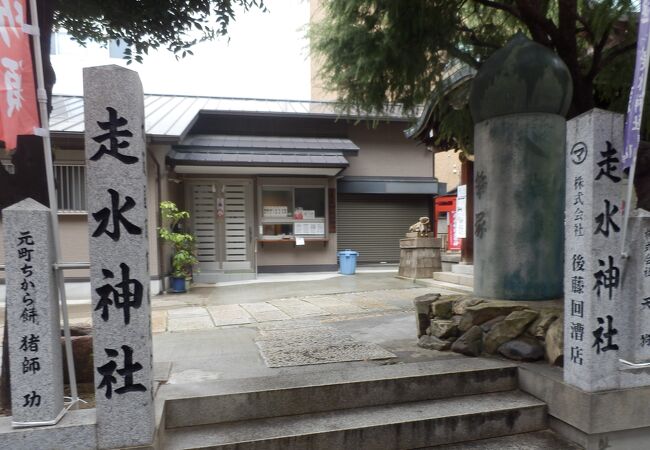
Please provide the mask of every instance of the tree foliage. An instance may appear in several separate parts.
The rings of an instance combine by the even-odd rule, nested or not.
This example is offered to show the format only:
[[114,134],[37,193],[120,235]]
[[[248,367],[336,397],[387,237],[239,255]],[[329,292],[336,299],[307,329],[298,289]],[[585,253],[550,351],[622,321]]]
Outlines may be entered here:
[[[339,99],[346,109],[357,109],[369,112],[382,112],[387,102],[402,104],[406,111],[413,113],[430,98],[435,88],[448,73],[450,66],[460,62],[476,69],[497,49],[501,47],[518,31],[556,52],[568,67],[573,79],[574,95],[569,114],[575,116],[596,106],[624,112],[631,81],[638,20],[638,2],[623,0],[417,0],[402,1],[381,0],[330,0],[323,3],[323,18],[310,26],[311,48],[321,63],[320,76],[326,88],[338,93]],[[434,114],[440,126],[438,140],[448,142],[450,137],[465,135],[461,145],[467,144],[469,113],[457,104],[457,98],[440,103]],[[461,92],[468,93],[465,85]]]
[[180,57],[192,54],[191,47],[199,42],[226,35],[230,23],[235,17],[235,9],[240,8],[246,11],[252,8],[265,8],[262,0],[110,0],[55,0],[54,17],[54,27],[66,29],[69,34],[82,45],[87,41],[107,42],[111,40],[123,41],[130,47],[126,58],[142,61],[142,57],[151,49],[166,48]]
[[48,96],[48,106],[51,111],[51,98],[52,88],[56,81],[56,76],[50,60],[50,40],[53,30],[64,28],[71,37],[82,45],[91,40],[102,43],[108,43],[112,39],[126,44],[125,56],[128,64],[133,61],[142,62],[144,56],[152,49],[166,48],[180,58],[193,54],[191,47],[200,42],[226,35],[230,24],[235,18],[238,9],[245,12],[253,8],[257,8],[267,11],[263,0],[37,0],[43,64],[45,79],[45,86]]

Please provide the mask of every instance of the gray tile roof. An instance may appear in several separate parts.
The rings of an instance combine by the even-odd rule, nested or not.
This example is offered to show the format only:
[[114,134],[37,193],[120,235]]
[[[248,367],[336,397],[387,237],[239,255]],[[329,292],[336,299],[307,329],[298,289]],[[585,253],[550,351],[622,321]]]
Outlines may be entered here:
[[[391,107],[386,115],[360,115],[341,113],[334,102],[250,99],[163,95],[155,95],[145,94],[145,118],[146,134],[153,136],[176,138],[182,134],[200,111],[233,112],[280,114],[299,115],[315,115],[333,117],[348,117],[358,119],[383,120],[394,120],[403,121],[407,119],[397,106]],[[83,97],[54,95],[52,100],[53,110],[50,119],[50,128],[53,132],[70,133],[82,133],[84,128]]]
[[236,166],[273,166],[326,167],[346,167],[350,164],[341,152],[329,152],[325,153],[315,152],[286,152],[241,151],[237,152],[224,150],[203,151],[181,150],[174,148],[167,155],[168,162],[174,165],[213,165]]
[[212,151],[212,149],[249,150],[265,150],[266,152],[278,150],[282,151],[287,150],[297,150],[309,152],[318,151],[333,152],[359,152],[359,147],[350,140],[342,138],[321,138],[249,136],[219,135],[190,135],[181,142],[176,148],[190,148],[194,151]]

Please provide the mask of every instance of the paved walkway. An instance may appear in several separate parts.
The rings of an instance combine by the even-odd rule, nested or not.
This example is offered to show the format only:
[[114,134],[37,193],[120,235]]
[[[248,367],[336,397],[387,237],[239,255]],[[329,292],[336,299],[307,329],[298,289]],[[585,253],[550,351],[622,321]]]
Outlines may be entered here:
[[[311,295],[270,299],[265,301],[191,306],[185,304],[170,308],[166,298],[154,300],[153,323],[154,332],[175,332],[207,329],[218,327],[310,318],[324,318],[324,316],[345,316],[390,311],[413,311],[413,298],[424,293],[431,292],[431,288],[404,288],[333,294]],[[184,300],[192,300],[188,295]],[[177,298],[173,302],[180,302]]]
[[[417,347],[413,298],[431,292],[450,293],[454,291],[434,286],[423,287],[410,281],[397,278],[395,272],[371,273],[348,276],[333,276],[307,280],[299,278],[274,282],[272,277],[261,282],[193,288],[189,294],[157,296],[153,301],[154,361],[160,365],[168,364],[167,382],[172,383],[192,383],[205,380],[243,378],[259,376],[279,376],[290,373],[324,370],[367,364],[386,364],[386,354],[391,355],[390,363],[430,359],[435,352]],[[268,339],[269,334],[283,339]],[[447,357],[444,353],[435,357]]]
[[[206,380],[282,375],[287,373],[338,368],[367,363],[382,364],[386,354],[392,355],[392,362],[413,361],[447,356],[417,347],[413,298],[431,292],[446,294],[455,293],[449,285],[422,285],[396,277],[396,271],[359,271],[355,276],[342,276],[335,273],[265,275],[254,281],[224,283],[211,286],[193,286],[188,293],[153,296],[152,301],[152,327],[154,335],[154,357],[158,379],[173,383],[190,383]],[[90,301],[75,302],[69,309],[70,324],[91,324]],[[265,339],[271,329],[281,330],[275,333],[284,339]]]

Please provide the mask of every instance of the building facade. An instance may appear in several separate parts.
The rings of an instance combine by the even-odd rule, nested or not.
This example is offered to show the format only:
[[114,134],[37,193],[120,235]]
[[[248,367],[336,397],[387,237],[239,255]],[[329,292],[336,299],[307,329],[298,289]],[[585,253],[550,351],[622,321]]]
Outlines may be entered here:
[[[150,253],[149,258],[153,293],[165,288],[164,279],[170,268],[170,252],[157,237],[157,228],[163,225],[158,206],[161,200],[170,200],[190,212],[189,231],[196,236],[199,263],[194,275],[195,282],[207,283],[255,278],[256,273],[336,270],[338,250],[351,248],[360,252],[359,263],[397,262],[399,258],[399,237],[421,216],[431,216],[433,196],[446,190],[433,176],[433,153],[403,136],[408,121],[398,113],[381,117],[339,116],[332,103],[152,95],[145,95]],[[85,175],[83,141],[83,98],[75,96],[54,96],[51,125],[54,147],[63,260],[67,262],[88,261],[88,212],[85,206]],[[71,270],[65,272],[70,297],[88,297],[88,274],[86,270]]]

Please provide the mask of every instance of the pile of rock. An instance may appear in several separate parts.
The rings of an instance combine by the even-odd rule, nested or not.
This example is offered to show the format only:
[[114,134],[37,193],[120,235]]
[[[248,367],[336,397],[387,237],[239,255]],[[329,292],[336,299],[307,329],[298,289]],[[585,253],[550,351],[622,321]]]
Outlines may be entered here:
[[534,361],[546,358],[550,364],[562,365],[563,357],[563,310],[561,301],[527,302],[486,299],[467,295],[452,295],[429,294],[415,298],[418,343],[420,347],[441,351],[449,350],[469,356],[478,356],[483,353],[500,354],[510,359],[521,361]]

